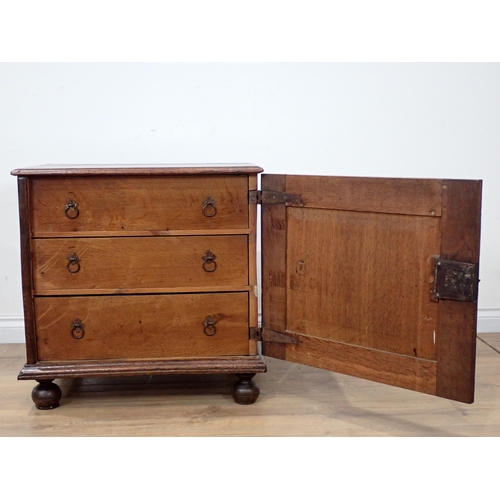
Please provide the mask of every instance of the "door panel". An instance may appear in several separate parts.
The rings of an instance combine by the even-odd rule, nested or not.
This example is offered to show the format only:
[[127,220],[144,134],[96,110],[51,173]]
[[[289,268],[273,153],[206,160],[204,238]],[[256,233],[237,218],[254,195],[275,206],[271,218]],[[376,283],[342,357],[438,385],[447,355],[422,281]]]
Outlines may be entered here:
[[434,257],[478,263],[481,182],[404,179],[375,179],[263,175],[262,190],[282,191],[302,198],[303,206],[287,206],[283,204],[264,204],[262,210],[263,328],[298,338],[298,344],[263,341],[263,354],[465,402],[473,402],[477,303],[433,299]]
[[437,304],[431,300],[429,282],[432,278],[432,255],[439,255],[439,218],[429,217],[289,207],[288,211],[287,270],[287,330],[355,345],[432,360],[436,359],[434,332],[437,326]]

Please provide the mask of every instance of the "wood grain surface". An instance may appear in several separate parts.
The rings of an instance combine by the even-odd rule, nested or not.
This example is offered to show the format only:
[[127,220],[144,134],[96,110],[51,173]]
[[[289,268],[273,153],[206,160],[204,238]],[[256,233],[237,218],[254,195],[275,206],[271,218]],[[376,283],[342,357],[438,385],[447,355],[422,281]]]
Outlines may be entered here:
[[[109,291],[114,294],[121,289],[163,289],[177,287],[248,286],[248,238],[245,234],[237,236],[203,236],[100,238],[66,238],[36,239],[32,240],[33,258],[33,270],[35,294],[45,293],[58,290],[73,291],[82,290]],[[215,270],[210,272],[205,271],[203,258],[207,251],[215,255]],[[68,260],[74,253],[79,260],[78,264],[71,264]],[[214,267],[208,261],[205,266],[209,271]],[[77,272],[68,272],[68,264],[73,271],[79,268]]]
[[440,252],[440,219],[435,217],[299,208],[288,207],[287,271],[287,330],[323,338],[429,360],[436,360],[436,348],[434,333],[437,328],[437,303],[430,300],[429,283],[433,276],[432,257]]
[[182,374],[211,374],[215,373],[248,374],[262,373],[266,372],[266,365],[261,355],[219,355],[218,356],[188,357],[157,359],[153,358],[141,359],[106,359],[39,362],[35,364],[25,364],[18,376],[18,380],[44,380],[57,378],[118,377],[123,377]]
[[441,216],[442,181],[430,179],[410,179],[351,177],[286,175],[286,187],[288,194],[300,195],[306,207],[342,210],[429,216]]
[[[228,355],[248,355],[248,293],[232,293],[154,295],[91,297],[40,297],[35,299],[37,344],[39,361],[126,358],[134,359]],[[215,319],[215,334],[206,336],[203,323],[209,315]],[[75,339],[72,335],[72,323],[78,319],[83,325],[83,338]]]
[[31,231],[30,192],[29,194],[30,185],[29,180],[25,177],[18,177],[19,221],[20,219],[20,240],[22,285],[25,335],[27,363],[34,363],[36,360],[36,346],[35,323],[33,297],[33,281],[32,256],[31,246],[32,242],[30,237]]
[[287,344],[286,360],[326,369],[375,381],[430,394],[436,394],[436,362],[408,356],[397,355],[392,353],[350,345],[345,343],[315,338],[304,335],[292,335],[300,340],[298,344]]
[[[248,279],[250,287],[249,300],[249,327],[252,328],[258,327],[258,318],[259,306],[258,299],[259,293],[258,289],[257,264],[257,235],[258,229],[257,208],[257,204],[250,204],[249,209],[249,226],[248,249]],[[255,191],[258,186],[258,180],[257,175],[248,175],[248,187],[250,191]],[[250,339],[250,354],[255,355],[258,353],[258,342],[254,339]]]
[[[33,178],[31,192],[32,214],[32,232],[33,236],[84,231],[164,231],[185,229],[248,228],[248,184],[246,175],[130,177],[121,176],[82,177],[47,177]],[[215,200],[214,206],[218,212],[213,216],[205,216],[202,210],[207,197]],[[76,201],[79,214],[74,218],[68,218],[64,212],[68,200]]]
[[[268,185],[302,198],[304,206],[299,208],[271,205],[263,210],[268,219],[263,221],[263,261],[271,263],[264,275],[264,279],[280,274],[285,279],[285,288],[263,281],[263,296],[277,297],[273,309],[263,309],[263,324],[276,332],[300,334],[298,345],[263,341],[263,352],[269,356],[308,364],[470,403],[473,399],[476,310],[478,304],[444,300],[432,302],[430,294],[433,280],[432,260],[434,256],[477,263],[479,254],[481,182],[407,179],[374,179],[300,176],[264,176]],[[269,214],[276,210],[281,210],[278,225]],[[271,318],[280,318],[271,325]],[[275,227],[283,227],[280,234]]]
[[[274,331],[285,332],[286,328],[286,311],[287,297],[286,292],[287,232],[287,207],[283,204],[264,204],[262,208],[262,290],[262,326]],[[286,191],[286,175],[263,175],[261,178],[262,190],[284,192]],[[263,342],[262,347],[264,355],[285,359],[285,348],[284,344]]]
[[[439,317],[437,343],[438,347],[437,395],[471,403],[474,399],[476,346],[477,303],[442,300],[439,304]],[[443,187],[443,212],[441,257],[450,259],[479,264],[482,181],[446,180]]]
[[50,164],[17,169],[13,170],[10,174],[18,176],[92,176],[142,175],[153,176],[178,175],[237,175],[263,172],[262,168],[250,163],[228,163],[224,164],[210,163],[185,163],[183,164]]

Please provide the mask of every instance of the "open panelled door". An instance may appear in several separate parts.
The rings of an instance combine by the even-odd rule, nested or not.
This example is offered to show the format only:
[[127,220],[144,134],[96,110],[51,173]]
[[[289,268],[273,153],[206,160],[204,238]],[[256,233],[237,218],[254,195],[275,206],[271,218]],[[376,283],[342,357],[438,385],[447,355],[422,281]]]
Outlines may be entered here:
[[474,393],[481,197],[482,181],[362,178],[281,175],[262,175],[262,341],[264,355],[329,370],[468,403],[473,403]]

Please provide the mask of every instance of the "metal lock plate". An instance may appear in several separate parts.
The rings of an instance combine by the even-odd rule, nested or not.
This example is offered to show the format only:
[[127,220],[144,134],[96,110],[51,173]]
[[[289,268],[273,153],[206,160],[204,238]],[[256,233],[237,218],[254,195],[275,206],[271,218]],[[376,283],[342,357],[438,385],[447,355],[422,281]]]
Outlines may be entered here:
[[453,261],[434,257],[435,269],[433,299],[444,299],[471,302],[476,302],[478,294],[478,264]]

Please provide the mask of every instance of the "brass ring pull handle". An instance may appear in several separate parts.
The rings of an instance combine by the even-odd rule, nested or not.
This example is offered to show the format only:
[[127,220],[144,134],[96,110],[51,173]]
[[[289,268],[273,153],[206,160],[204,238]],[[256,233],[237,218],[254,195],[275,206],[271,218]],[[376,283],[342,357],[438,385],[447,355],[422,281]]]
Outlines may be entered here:
[[215,262],[216,256],[209,250],[208,249],[202,258],[203,262],[204,260],[202,267],[203,265],[203,270],[206,272],[213,272],[215,271],[217,267],[217,263]]
[[83,338],[85,334],[84,327],[84,326],[80,319],[77,319],[72,322],[71,328],[71,334],[74,339],[79,339]]
[[72,253],[67,259],[68,260],[67,269],[70,273],[77,273],[80,269],[80,260],[76,253]]
[[68,199],[65,208],[65,214],[69,219],[73,219],[77,218],[79,214],[78,205],[74,200]]
[[204,330],[204,334],[208,336],[214,336],[216,332],[216,328],[215,324],[219,321],[211,316],[207,316],[204,322],[203,321]]
[[215,206],[216,200],[212,198],[208,195],[203,204],[203,206],[202,211],[204,216],[208,217],[212,217],[216,215],[217,213],[217,209]]

